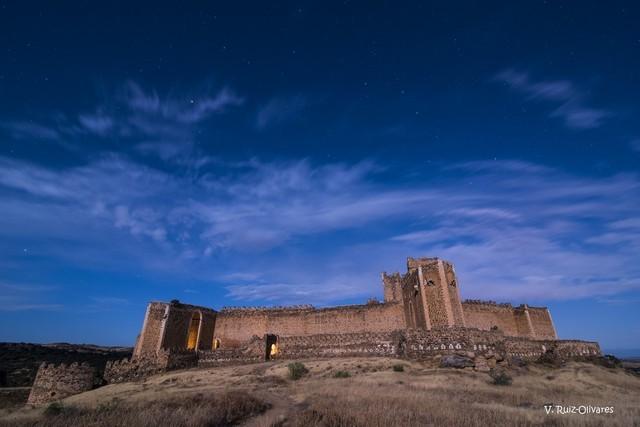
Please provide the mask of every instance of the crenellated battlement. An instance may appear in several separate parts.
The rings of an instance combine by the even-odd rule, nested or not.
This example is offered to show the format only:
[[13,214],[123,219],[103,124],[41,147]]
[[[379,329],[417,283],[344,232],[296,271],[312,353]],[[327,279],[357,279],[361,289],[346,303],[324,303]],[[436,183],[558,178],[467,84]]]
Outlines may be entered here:
[[470,299],[466,299],[461,303],[466,304],[481,305],[498,307],[509,308],[513,308],[513,305],[510,303],[499,303],[494,301],[488,300]]
[[241,312],[261,312],[284,311],[302,311],[315,310],[315,306],[308,304],[303,305],[281,306],[268,306],[242,307],[226,306],[221,308],[220,313]]

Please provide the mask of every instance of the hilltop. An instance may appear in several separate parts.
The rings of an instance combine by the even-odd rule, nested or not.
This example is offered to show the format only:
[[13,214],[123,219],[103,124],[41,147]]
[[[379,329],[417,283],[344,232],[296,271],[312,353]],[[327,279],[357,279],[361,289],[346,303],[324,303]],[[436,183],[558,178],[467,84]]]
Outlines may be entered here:
[[[44,408],[5,410],[0,419],[0,425],[26,425],[57,426],[77,425],[116,426],[203,426],[228,425],[267,426],[374,426],[449,425],[483,426],[490,425],[631,425],[640,418],[640,378],[627,370],[574,362],[556,368],[534,364],[509,369],[507,373],[514,381],[509,385],[495,385],[489,375],[468,369],[442,369],[432,363],[386,358],[336,358],[332,359],[305,359],[299,380],[290,379],[288,368],[289,361],[276,361],[236,366],[176,371],[150,377],[141,382],[113,384],[70,397]],[[547,404],[613,406],[614,414],[568,415],[546,415],[543,405]]]

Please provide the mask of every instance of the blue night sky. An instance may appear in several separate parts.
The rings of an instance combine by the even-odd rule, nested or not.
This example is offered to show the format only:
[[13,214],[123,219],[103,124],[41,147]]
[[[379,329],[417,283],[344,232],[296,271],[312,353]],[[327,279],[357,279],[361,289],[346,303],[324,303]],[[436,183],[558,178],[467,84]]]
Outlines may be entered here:
[[605,349],[640,348],[640,30],[640,7],[637,2],[476,2],[435,5],[368,2],[245,4],[233,10],[210,2],[174,5],[79,2],[0,2],[0,341],[61,341],[133,345],[148,301],[173,299],[218,308],[226,305],[351,304],[382,296],[381,271],[405,271],[406,256],[439,256],[455,263],[463,297],[549,306],[560,337],[598,340]]

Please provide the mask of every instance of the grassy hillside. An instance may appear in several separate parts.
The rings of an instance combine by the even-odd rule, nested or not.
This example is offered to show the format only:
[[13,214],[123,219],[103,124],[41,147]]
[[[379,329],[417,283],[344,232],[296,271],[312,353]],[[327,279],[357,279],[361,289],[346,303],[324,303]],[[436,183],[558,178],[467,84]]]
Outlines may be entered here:
[[[574,362],[560,368],[529,366],[508,371],[513,380],[511,385],[495,385],[487,374],[471,370],[439,369],[429,363],[377,358],[349,358],[345,359],[303,360],[305,370],[298,366],[294,369],[299,380],[290,379],[288,361],[201,370],[196,369],[169,373],[149,378],[142,382],[111,385],[65,399],[61,404],[38,409],[5,410],[0,417],[0,425],[79,426],[211,426],[239,424],[253,426],[375,426],[451,425],[474,426],[501,425],[557,425],[561,426],[632,425],[640,420],[640,377],[619,368],[613,369]],[[547,415],[542,405],[547,404],[613,406],[614,414],[586,415]]]

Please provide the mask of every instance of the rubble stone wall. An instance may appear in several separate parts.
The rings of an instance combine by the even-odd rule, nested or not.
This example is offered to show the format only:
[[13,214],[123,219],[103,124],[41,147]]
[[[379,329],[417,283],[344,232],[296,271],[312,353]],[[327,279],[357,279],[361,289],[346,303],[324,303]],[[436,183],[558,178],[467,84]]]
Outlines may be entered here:
[[28,404],[39,405],[62,399],[66,397],[86,391],[91,390],[96,383],[97,369],[85,363],[80,364],[74,363],[69,365],[63,364],[57,365],[43,363],[39,368],[27,402]]
[[395,332],[365,333],[335,334],[321,334],[309,336],[282,337],[278,339],[279,358],[293,359],[313,357],[335,357],[358,356],[397,356],[401,333]]

